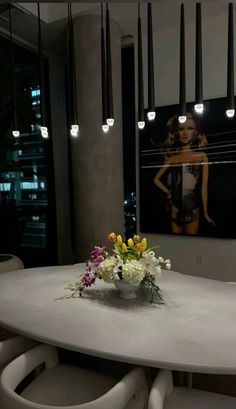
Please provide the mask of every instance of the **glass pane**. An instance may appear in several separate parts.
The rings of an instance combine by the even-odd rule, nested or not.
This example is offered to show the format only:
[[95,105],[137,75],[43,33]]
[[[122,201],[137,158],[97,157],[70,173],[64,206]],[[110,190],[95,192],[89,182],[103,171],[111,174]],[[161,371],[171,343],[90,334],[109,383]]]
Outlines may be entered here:
[[14,45],[15,65],[15,81],[16,91],[18,128],[21,135],[16,139],[12,134],[13,120],[11,86],[9,43],[6,39],[0,39],[0,91],[1,95],[0,112],[1,129],[0,134],[0,222],[1,226],[0,237],[0,252],[15,253],[24,260],[25,266],[51,264],[55,263],[55,250],[53,250],[51,237],[55,235],[55,230],[51,232],[51,217],[49,217],[48,179],[52,164],[52,160],[48,156],[48,146],[50,142],[42,138],[40,131],[40,96],[39,79],[38,56],[18,46]]

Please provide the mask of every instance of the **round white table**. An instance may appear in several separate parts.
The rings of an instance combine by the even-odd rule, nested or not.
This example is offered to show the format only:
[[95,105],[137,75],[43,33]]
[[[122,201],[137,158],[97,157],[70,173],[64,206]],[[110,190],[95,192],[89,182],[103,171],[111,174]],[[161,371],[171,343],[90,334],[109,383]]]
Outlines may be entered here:
[[60,300],[55,300],[70,292],[65,290],[66,285],[75,282],[80,272],[84,271],[84,264],[70,266],[63,266],[29,269],[0,274],[0,326],[40,341],[76,351],[100,357],[147,366],[197,372],[236,374],[236,285],[180,274],[180,273],[164,271],[159,282],[166,305],[144,305],[139,299],[131,300],[120,299],[114,286],[99,280],[97,284],[86,292],[84,297]]

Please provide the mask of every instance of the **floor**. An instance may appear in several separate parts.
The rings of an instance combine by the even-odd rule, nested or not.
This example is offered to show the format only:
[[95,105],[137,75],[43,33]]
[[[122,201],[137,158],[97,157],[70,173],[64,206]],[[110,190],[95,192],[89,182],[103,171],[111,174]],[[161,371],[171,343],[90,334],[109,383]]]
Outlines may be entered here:
[[234,375],[218,375],[198,374],[194,374],[193,379],[193,387],[197,389],[207,390],[208,391],[217,392],[223,394],[231,395],[236,397],[236,376]]

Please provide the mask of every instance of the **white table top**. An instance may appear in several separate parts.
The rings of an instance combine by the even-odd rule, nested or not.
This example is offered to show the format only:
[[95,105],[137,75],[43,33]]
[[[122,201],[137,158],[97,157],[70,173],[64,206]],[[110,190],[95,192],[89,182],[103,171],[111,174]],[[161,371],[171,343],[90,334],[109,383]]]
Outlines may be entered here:
[[0,273],[0,325],[16,332],[43,342],[88,354],[110,359],[154,367],[199,372],[236,374],[236,285],[165,271],[159,282],[166,305],[145,305],[139,300],[124,300],[119,298],[115,287],[100,280],[93,288],[89,289],[85,297],[54,301],[58,298],[66,294],[65,286],[76,281],[78,274],[84,270],[84,265],[47,267]]

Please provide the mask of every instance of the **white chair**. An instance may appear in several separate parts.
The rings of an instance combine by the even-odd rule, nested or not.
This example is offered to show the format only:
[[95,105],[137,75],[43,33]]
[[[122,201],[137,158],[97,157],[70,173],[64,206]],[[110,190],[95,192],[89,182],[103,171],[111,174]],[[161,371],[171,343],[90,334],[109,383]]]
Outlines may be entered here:
[[160,370],[153,384],[150,395],[148,409],[222,409],[236,409],[236,398],[225,395],[194,389],[191,389],[183,387],[174,387],[173,384],[172,373],[167,370]]
[[1,254],[1,256],[9,256],[9,259],[7,259],[4,261],[0,261],[0,273],[5,272],[17,270],[24,269],[24,265],[21,259],[18,257],[12,254]]
[[30,339],[20,336],[15,336],[2,341],[0,341],[0,373],[7,364],[8,363],[16,357],[23,353],[31,348],[35,347],[38,343]]
[[[105,409],[139,409],[147,407],[148,395],[148,389],[144,370],[140,368],[136,368],[132,370],[119,381],[107,375],[65,364],[58,364],[58,359],[57,348],[42,344],[18,357],[7,366],[2,373],[0,381],[0,392],[2,396],[2,404],[5,409],[63,409]],[[28,374],[42,363],[45,363],[45,368],[36,379],[29,384],[20,395],[15,392],[15,388]]]

